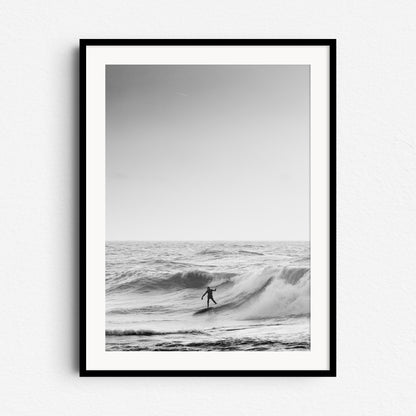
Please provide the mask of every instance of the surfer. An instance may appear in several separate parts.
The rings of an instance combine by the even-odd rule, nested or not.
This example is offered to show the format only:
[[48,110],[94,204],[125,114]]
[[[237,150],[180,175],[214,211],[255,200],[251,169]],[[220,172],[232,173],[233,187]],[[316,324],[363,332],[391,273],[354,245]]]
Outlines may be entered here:
[[203,299],[206,294],[207,296],[207,310],[209,307],[209,301],[211,300],[215,303],[213,304],[217,304],[213,297],[212,292],[217,290],[215,289],[217,288],[213,288],[207,287],[207,288],[206,292],[202,295],[201,300]]

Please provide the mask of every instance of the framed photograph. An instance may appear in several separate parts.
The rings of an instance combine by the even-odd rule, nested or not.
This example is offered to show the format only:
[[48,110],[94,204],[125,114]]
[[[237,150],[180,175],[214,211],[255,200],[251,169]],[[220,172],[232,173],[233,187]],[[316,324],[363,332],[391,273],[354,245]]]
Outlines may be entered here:
[[84,376],[336,376],[336,205],[336,101],[336,40],[148,40],[80,40],[81,233],[80,338],[80,374]]

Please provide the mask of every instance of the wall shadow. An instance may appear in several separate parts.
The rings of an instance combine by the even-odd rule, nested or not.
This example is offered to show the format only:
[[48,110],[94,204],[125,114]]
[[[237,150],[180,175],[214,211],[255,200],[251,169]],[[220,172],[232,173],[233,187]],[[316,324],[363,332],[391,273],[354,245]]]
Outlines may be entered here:
[[70,155],[71,189],[70,224],[72,224],[71,231],[71,248],[73,253],[71,291],[71,310],[74,311],[70,314],[71,320],[70,326],[71,330],[71,348],[70,367],[72,371],[79,373],[80,347],[79,327],[80,311],[80,217],[80,154],[79,125],[80,121],[79,114],[79,49],[76,47],[71,51],[70,60],[71,69],[70,82],[71,87],[70,92],[70,112],[69,117],[72,122],[70,125]]

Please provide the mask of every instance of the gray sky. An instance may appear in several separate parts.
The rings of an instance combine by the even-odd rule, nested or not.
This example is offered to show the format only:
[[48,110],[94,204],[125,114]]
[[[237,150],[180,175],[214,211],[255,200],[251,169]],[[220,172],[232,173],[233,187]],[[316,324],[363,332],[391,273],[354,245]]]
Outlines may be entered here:
[[309,240],[309,66],[173,65],[109,65],[106,70],[106,240]]

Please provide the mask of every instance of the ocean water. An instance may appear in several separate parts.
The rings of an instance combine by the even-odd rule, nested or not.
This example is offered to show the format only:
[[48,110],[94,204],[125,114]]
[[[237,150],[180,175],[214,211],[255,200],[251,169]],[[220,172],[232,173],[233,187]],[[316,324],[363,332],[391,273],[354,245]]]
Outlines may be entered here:
[[[106,242],[106,351],[297,351],[310,349],[310,257],[309,242]],[[217,289],[213,294],[217,305],[210,303],[210,309],[206,310],[206,298],[200,300],[207,286]]]

